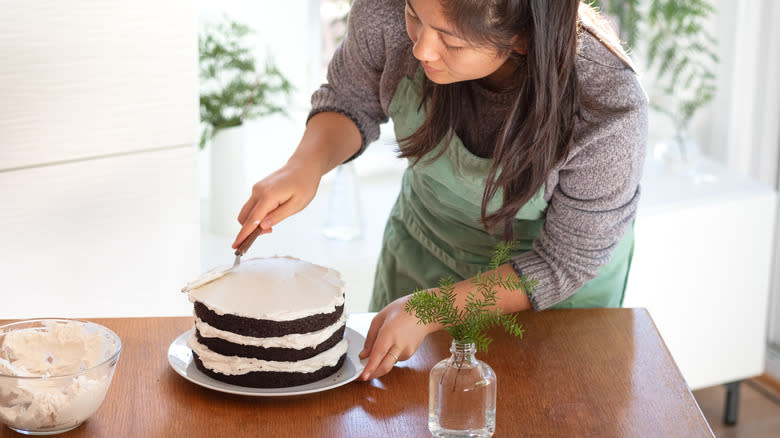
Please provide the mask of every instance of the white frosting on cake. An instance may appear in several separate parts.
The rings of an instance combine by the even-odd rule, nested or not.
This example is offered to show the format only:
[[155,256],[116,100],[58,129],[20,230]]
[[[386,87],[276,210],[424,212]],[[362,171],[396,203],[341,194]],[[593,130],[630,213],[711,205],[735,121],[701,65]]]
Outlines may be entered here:
[[240,375],[255,371],[286,372],[294,372],[309,373],[314,372],[324,367],[335,366],[342,355],[346,353],[348,345],[347,340],[342,340],[332,348],[320,354],[308,359],[292,362],[271,361],[233,356],[225,356],[214,352],[198,342],[193,332],[186,344],[199,356],[205,367],[217,372],[227,375]]
[[330,338],[332,335],[344,325],[346,320],[346,315],[344,313],[336,323],[321,330],[309,333],[295,334],[290,334],[279,337],[274,337],[260,338],[245,336],[218,329],[201,320],[196,315],[195,320],[195,326],[203,337],[212,338],[220,338],[235,344],[245,345],[268,348],[287,348],[299,350],[309,347],[313,348]]
[[[240,265],[223,276],[194,288],[186,290],[190,301],[202,303],[219,315],[230,314],[252,318],[276,321],[287,321],[323,313],[333,313],[336,308],[344,303],[344,284],[338,271],[290,257],[273,257],[242,260]],[[197,280],[190,284],[199,284]]]

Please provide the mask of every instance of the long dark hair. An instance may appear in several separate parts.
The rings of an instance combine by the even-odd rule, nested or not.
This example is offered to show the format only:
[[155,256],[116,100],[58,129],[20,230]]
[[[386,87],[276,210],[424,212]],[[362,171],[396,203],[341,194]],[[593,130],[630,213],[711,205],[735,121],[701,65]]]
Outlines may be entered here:
[[[493,162],[488,175],[481,206],[481,221],[488,231],[503,225],[505,239],[512,240],[514,233],[513,220],[518,211],[541,188],[553,167],[567,157],[573,142],[574,125],[579,112],[579,93],[575,66],[578,32],[578,0],[440,0],[445,14],[467,41],[479,45],[493,45],[517,64],[515,75],[518,93],[504,122],[492,153]],[[421,106],[428,108],[426,119],[417,131],[400,141],[402,146],[400,156],[412,159],[413,166],[447,136],[451,136],[455,126],[474,127],[479,121],[475,115],[463,110],[464,103],[472,99],[469,83],[438,85],[425,78]],[[500,188],[503,192],[502,207],[488,214],[487,205]],[[524,44],[527,53],[521,55],[514,51],[518,35]]]

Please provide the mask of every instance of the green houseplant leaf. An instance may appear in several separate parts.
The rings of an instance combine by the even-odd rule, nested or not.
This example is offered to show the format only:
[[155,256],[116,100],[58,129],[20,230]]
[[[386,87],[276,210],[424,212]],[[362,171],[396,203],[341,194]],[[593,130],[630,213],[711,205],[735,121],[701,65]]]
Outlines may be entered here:
[[291,84],[271,60],[266,61],[264,68],[258,69],[256,60],[246,40],[253,32],[247,25],[231,20],[226,15],[221,22],[206,26],[199,37],[200,95],[200,118],[203,128],[199,143],[201,150],[219,130],[239,126],[246,121],[272,114],[286,114],[285,108],[277,103],[279,98],[289,96],[293,88]]
[[644,43],[647,72],[654,76],[656,88],[662,93],[662,101],[655,101],[651,98],[650,107],[673,120],[678,137],[686,128],[696,111],[711,102],[716,93],[716,81],[715,72],[719,59],[716,52],[717,42],[706,26],[707,20],[717,11],[709,0],[595,0],[593,5],[615,18],[622,38],[632,49]]

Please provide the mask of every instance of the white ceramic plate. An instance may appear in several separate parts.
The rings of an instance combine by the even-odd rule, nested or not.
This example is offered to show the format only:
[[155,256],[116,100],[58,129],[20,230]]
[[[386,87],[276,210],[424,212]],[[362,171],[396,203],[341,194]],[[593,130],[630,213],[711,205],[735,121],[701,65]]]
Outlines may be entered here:
[[179,375],[196,384],[214,390],[227,393],[251,396],[291,396],[315,393],[335,388],[346,384],[356,379],[364,369],[367,359],[362,361],[358,357],[365,339],[363,335],[346,326],[345,337],[348,342],[348,350],[343,366],[334,374],[321,380],[304,385],[284,388],[256,388],[233,385],[216,380],[202,373],[196,366],[192,357],[192,352],[186,343],[193,329],[188,330],[173,341],[168,350],[168,360],[171,366]]

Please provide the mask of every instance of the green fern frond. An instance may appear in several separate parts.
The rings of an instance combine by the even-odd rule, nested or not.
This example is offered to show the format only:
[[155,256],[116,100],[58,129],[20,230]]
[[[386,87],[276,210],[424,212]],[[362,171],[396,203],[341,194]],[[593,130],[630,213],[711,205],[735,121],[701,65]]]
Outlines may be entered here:
[[497,244],[495,248],[489,264],[489,269],[494,270],[508,261],[510,256],[510,251],[513,246],[512,242],[501,241]]
[[[419,289],[414,291],[405,306],[405,311],[417,318],[419,324],[440,323],[457,342],[473,342],[479,351],[486,351],[492,339],[484,333],[493,328],[502,328],[508,333],[514,336],[522,336],[523,331],[516,321],[517,315],[503,315],[497,307],[497,287],[518,291],[528,294],[532,293],[538,282],[522,275],[517,281],[510,275],[503,277],[494,271],[488,274],[478,273],[472,280],[473,290],[467,294],[464,305],[460,308],[455,306],[456,297],[452,278],[446,277],[440,279],[438,289]],[[509,260],[512,244],[502,243],[497,246],[491,258],[490,266],[492,271]]]

